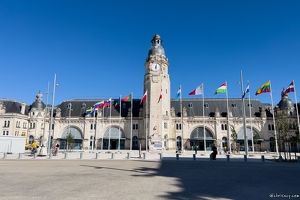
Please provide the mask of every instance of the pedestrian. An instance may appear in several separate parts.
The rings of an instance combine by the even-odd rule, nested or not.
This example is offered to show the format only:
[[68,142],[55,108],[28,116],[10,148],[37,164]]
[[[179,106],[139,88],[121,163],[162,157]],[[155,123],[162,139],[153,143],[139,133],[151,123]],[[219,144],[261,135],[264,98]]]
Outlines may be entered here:
[[215,143],[212,148],[212,152],[213,150],[212,155],[212,159],[215,160],[216,160],[217,150],[216,145],[215,147]]
[[60,147],[58,142],[56,142],[54,154],[56,157],[58,155],[59,147]]
[[37,146],[38,148],[36,141],[33,141],[32,146],[32,154],[38,153],[37,152]]
[[197,154],[197,150],[198,146],[196,144],[195,148],[194,146],[195,154]]

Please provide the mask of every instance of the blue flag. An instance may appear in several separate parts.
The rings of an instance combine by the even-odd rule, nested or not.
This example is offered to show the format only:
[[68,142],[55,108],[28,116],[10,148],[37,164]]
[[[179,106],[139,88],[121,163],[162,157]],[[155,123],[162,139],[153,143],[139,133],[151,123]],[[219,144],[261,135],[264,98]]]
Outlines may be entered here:
[[247,86],[242,97],[243,99],[245,97],[246,93],[250,92],[249,91],[249,87],[250,85],[248,81]]

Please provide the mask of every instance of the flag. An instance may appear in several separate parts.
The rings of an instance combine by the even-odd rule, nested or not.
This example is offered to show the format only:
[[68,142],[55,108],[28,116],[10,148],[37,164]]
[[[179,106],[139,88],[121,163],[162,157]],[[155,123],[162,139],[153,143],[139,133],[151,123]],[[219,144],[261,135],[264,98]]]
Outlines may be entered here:
[[140,102],[141,105],[143,101],[146,100],[147,96],[147,91],[146,91],[142,98]]
[[86,110],[86,114],[85,112],[86,115],[93,114],[94,110],[92,107],[88,107]]
[[244,98],[247,92],[248,94],[249,91],[250,83],[248,81],[247,86],[243,94],[242,98]]
[[201,84],[201,85],[196,88],[196,89],[189,93],[189,95],[202,95],[203,93],[203,84]]
[[226,93],[227,89],[227,87],[226,82],[224,83],[216,90],[214,94],[222,93]]
[[160,94],[157,104],[158,103],[159,103],[162,98],[162,88]]
[[282,96],[282,97],[286,95],[286,94],[290,92],[294,92],[294,81],[292,81],[288,87],[288,88],[283,91]]
[[111,102],[111,98],[105,102],[103,106],[103,108],[106,107],[110,107]]
[[132,94],[129,95],[121,99],[123,100],[120,101],[125,102],[130,102],[132,99]]
[[181,96],[181,85],[178,90],[176,95],[175,100],[178,101],[178,100]]
[[269,81],[264,84],[257,90],[255,95],[258,95],[262,93],[266,93],[270,92],[270,81]]
[[93,109],[96,110],[103,108],[104,102],[105,101],[100,101],[102,102],[97,102],[97,103],[93,105]]
[[117,100],[114,106],[115,108],[119,105],[121,104],[121,97],[119,97],[118,102]]

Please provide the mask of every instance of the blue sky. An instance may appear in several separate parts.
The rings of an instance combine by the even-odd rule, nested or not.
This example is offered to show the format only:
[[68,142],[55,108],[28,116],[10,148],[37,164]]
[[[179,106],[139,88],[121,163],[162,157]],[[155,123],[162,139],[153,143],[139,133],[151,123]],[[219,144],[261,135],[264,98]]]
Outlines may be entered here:
[[[49,104],[51,101],[51,95],[53,88],[53,78],[56,73],[58,86],[55,95],[55,105],[69,99],[98,99],[115,98],[133,93],[134,99],[143,97],[144,66],[153,35],[158,32],[163,40],[162,44],[169,60],[169,71],[171,82],[171,97],[175,98],[179,85],[182,85],[183,98],[195,98],[187,94],[204,82],[204,98],[226,98],[225,94],[214,95],[214,91],[227,80],[229,98],[241,98],[241,86],[237,83],[240,79],[240,71],[243,72],[244,87],[249,79],[251,98],[256,98],[265,103],[272,103],[268,93],[255,96],[255,91],[270,79],[274,104],[279,102],[282,89],[295,80],[296,90],[300,82],[299,74],[300,56],[300,1],[279,1],[275,0],[253,1],[175,0],[149,0],[79,1],[35,1],[1,0],[0,5],[0,64],[1,68],[0,99],[7,98],[30,104],[35,100],[35,96],[39,90],[43,93],[45,102],[48,82],[50,82]],[[290,92],[289,97],[295,102],[294,94]]]

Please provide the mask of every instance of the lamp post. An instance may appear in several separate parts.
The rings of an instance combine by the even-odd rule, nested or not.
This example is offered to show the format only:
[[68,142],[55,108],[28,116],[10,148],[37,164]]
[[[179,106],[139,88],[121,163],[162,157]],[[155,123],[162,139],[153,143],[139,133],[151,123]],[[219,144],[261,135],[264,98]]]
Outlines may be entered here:
[[[70,102],[68,105],[69,113],[68,126],[68,130],[67,135],[71,136],[69,135],[71,135],[70,128],[70,119],[72,107],[72,105]],[[69,146],[69,142],[67,140],[66,143],[67,141],[67,145],[66,152]]]
[[45,136],[46,128],[46,119],[48,111],[48,101],[49,87],[49,81],[48,83],[48,89],[46,93],[46,104],[44,116],[44,127],[42,141],[42,145],[44,145]]
[[54,76],[54,83],[52,97],[52,104],[51,108],[50,123],[49,131],[48,144],[48,152],[50,156],[51,152],[51,137],[52,133],[51,135],[53,120],[53,114],[54,106],[55,92],[55,88],[59,85],[57,84],[56,83],[56,73]]
[[242,105],[243,113],[242,111],[243,117],[243,124],[244,136],[244,140],[245,154],[248,155],[248,140],[247,136],[246,127],[245,106],[243,95],[244,95],[243,81],[242,74],[242,70],[240,73],[240,82],[241,86],[242,100]]

